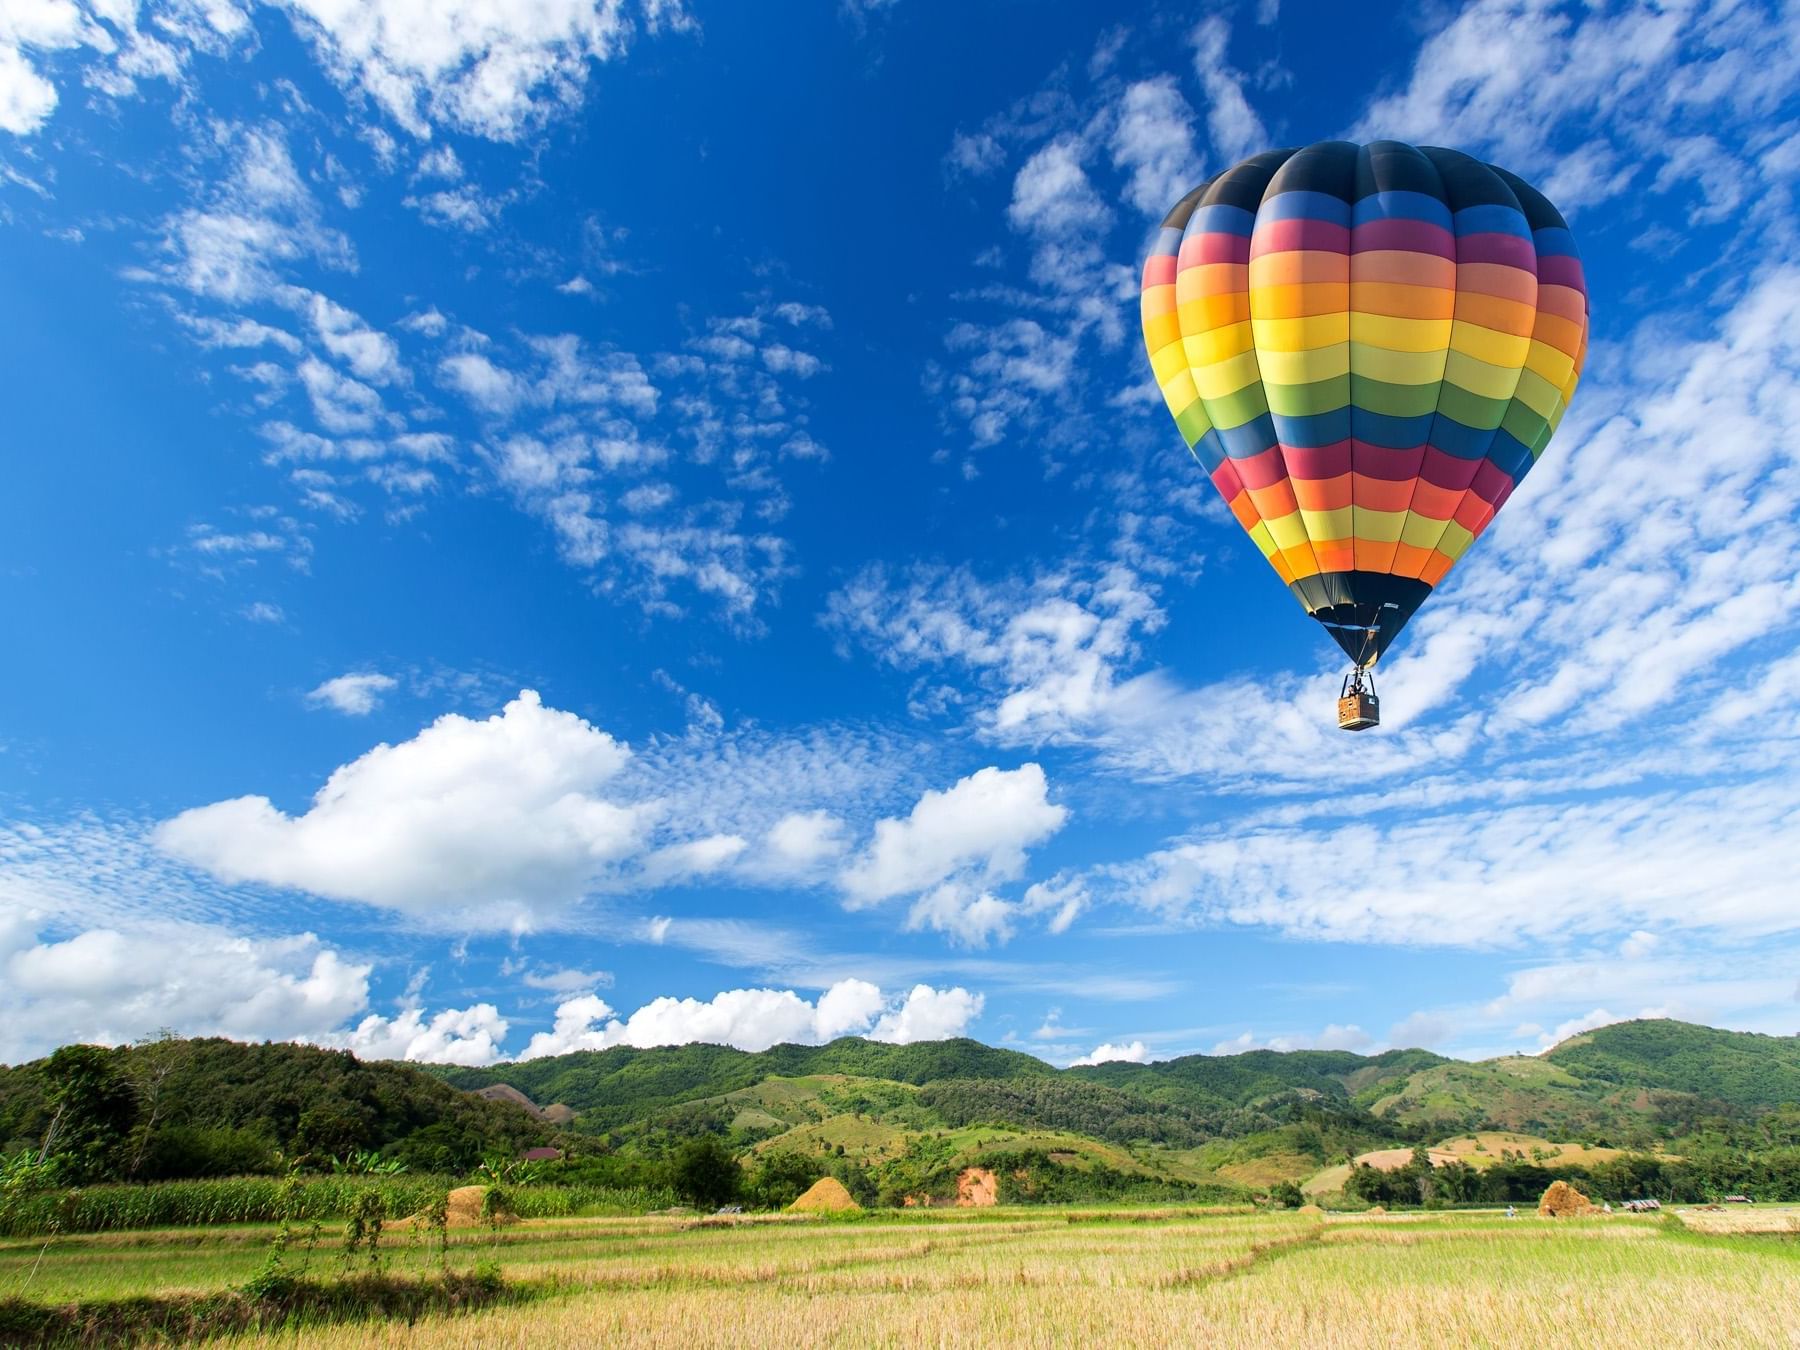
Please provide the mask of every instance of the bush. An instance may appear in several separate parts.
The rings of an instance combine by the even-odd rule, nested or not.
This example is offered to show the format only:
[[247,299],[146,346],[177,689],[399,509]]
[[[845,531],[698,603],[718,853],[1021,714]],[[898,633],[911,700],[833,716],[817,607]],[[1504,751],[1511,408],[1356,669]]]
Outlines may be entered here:
[[251,1130],[226,1128],[210,1129],[170,1125],[150,1135],[138,1172],[138,1180],[151,1181],[173,1179],[276,1174],[281,1170],[277,1152],[271,1140]]
[[709,1208],[723,1206],[737,1199],[743,1184],[743,1171],[728,1146],[715,1135],[702,1135],[685,1142],[676,1154],[673,1167],[674,1188],[685,1198],[698,1207]]

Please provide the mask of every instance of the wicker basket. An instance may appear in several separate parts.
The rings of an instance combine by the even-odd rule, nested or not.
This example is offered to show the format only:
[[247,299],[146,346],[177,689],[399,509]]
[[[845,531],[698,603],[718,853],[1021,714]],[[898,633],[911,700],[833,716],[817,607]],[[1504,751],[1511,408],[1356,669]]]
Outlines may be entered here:
[[1338,714],[1340,730],[1358,731],[1379,725],[1379,699],[1372,693],[1359,691],[1346,694],[1338,700]]

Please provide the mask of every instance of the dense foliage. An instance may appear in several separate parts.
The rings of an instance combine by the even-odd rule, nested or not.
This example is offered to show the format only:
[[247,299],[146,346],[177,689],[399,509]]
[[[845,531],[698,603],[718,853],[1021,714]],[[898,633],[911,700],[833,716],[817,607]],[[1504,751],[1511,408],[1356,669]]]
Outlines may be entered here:
[[953,1079],[927,1085],[918,1098],[952,1126],[997,1122],[1028,1128],[1064,1130],[1120,1143],[1150,1142],[1177,1147],[1193,1147],[1224,1131],[1223,1113],[1158,1102],[1078,1079],[1035,1077],[1019,1079]]
[[1035,1057],[963,1039],[895,1045],[845,1038],[822,1046],[780,1045],[756,1054],[704,1043],[651,1049],[620,1047],[476,1069],[432,1065],[430,1071],[460,1087],[473,1088],[500,1081],[516,1087],[539,1103],[564,1103],[580,1113],[583,1128],[608,1130],[685,1102],[723,1095],[773,1077],[839,1074],[919,1085],[949,1078],[1014,1078],[1056,1075],[1056,1071]]
[[221,1039],[168,1039],[109,1050],[91,1046],[67,1046],[45,1060],[0,1070],[0,1154],[48,1147],[63,1163],[65,1180],[78,1183],[273,1172],[296,1162],[328,1163],[364,1151],[380,1151],[418,1170],[462,1171],[490,1152],[514,1153],[549,1140],[552,1130],[515,1106],[485,1101],[406,1065],[360,1061],[350,1054],[291,1044],[248,1045]]

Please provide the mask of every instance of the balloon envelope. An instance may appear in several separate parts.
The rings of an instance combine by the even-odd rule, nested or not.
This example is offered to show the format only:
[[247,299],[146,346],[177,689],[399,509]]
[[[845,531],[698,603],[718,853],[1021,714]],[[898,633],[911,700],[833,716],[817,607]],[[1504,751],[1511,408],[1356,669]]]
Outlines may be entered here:
[[1359,665],[1374,662],[1496,513],[1545,449],[1579,380],[1589,330],[1586,285],[1571,233],[1555,206],[1521,179],[1456,151],[1384,141],[1362,146],[1336,141],[1260,154],[1225,171],[1186,195],[1166,217],[1142,279],[1143,334],[1156,378],[1183,437],[1253,541],[1303,605]]

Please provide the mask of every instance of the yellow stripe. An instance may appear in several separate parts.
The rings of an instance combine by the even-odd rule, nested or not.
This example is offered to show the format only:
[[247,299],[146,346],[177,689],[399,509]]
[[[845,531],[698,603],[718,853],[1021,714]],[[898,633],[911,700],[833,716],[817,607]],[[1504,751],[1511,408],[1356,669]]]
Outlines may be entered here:
[[1172,309],[1157,315],[1146,315],[1143,322],[1143,330],[1146,348],[1153,352],[1182,336],[1181,326],[1176,312]]
[[1515,365],[1498,365],[1473,358],[1463,352],[1453,350],[1447,356],[1444,380],[1482,397],[1494,399],[1511,399],[1517,386],[1520,368]]
[[[1445,353],[1442,349],[1428,352],[1396,352],[1354,340],[1350,344],[1350,369],[1353,374],[1397,385],[1420,385],[1440,382],[1444,378]],[[1361,327],[1360,319],[1351,329],[1360,339]]]
[[1388,544],[1397,543],[1402,539],[1404,526],[1409,516],[1409,511],[1382,511],[1364,507],[1355,507],[1354,534],[1358,540]]
[[1559,349],[1541,341],[1532,340],[1525,364],[1526,368],[1535,372],[1552,384],[1561,387],[1569,384],[1575,368],[1574,360]]
[[1329,347],[1297,352],[1279,351],[1258,351],[1259,365],[1265,383],[1288,385],[1308,384],[1345,375],[1350,371],[1350,344],[1346,342]]
[[1253,349],[1251,326],[1247,321],[1209,329],[1187,321],[1184,316],[1182,326],[1188,361],[1196,368],[1225,361]]
[[1310,511],[1303,508],[1300,512],[1309,540],[1317,544],[1350,539],[1353,534],[1353,508],[1347,506],[1329,511]]
[[1255,344],[1260,351],[1305,351],[1349,341],[1349,314],[1345,313],[1290,319],[1256,318],[1253,311],[1253,325]]
[[1357,341],[1394,351],[1418,353],[1447,350],[1450,346],[1453,323],[1451,319],[1408,319],[1357,311],[1354,318],[1355,336]]
[[1450,348],[1491,365],[1517,370],[1525,364],[1531,338],[1502,332],[1457,319],[1453,325]]
[[1249,538],[1256,544],[1266,558],[1271,558],[1277,553],[1277,547],[1265,523],[1260,521],[1248,531]]
[[1438,550],[1454,561],[1460,558],[1474,538],[1472,533],[1452,519],[1446,522],[1441,539],[1437,545]]
[[1177,306],[1175,288],[1173,284],[1163,284],[1150,287],[1143,291],[1141,297],[1141,313],[1147,321],[1151,317],[1174,312]]
[[1309,537],[1299,511],[1294,511],[1284,516],[1264,522],[1276,546],[1282,549],[1296,549],[1309,544]]
[[1400,542],[1420,548],[1430,549],[1436,546],[1443,533],[1444,522],[1438,521],[1425,516],[1409,513],[1401,533]]
[[1552,416],[1560,400],[1560,391],[1531,369],[1525,369],[1520,372],[1519,382],[1514,397],[1540,416],[1547,419]]
[[1178,341],[1168,344],[1152,352],[1150,358],[1154,374],[1159,384],[1165,384],[1179,372],[1184,372],[1188,370],[1187,356],[1182,343]]
[[1200,397],[1208,400],[1221,399],[1259,381],[1260,377],[1256,351],[1248,351],[1225,361],[1205,364],[1189,361]]
[[1172,376],[1158,383],[1163,397],[1172,414],[1178,415],[1200,398],[1190,370],[1183,364]]

